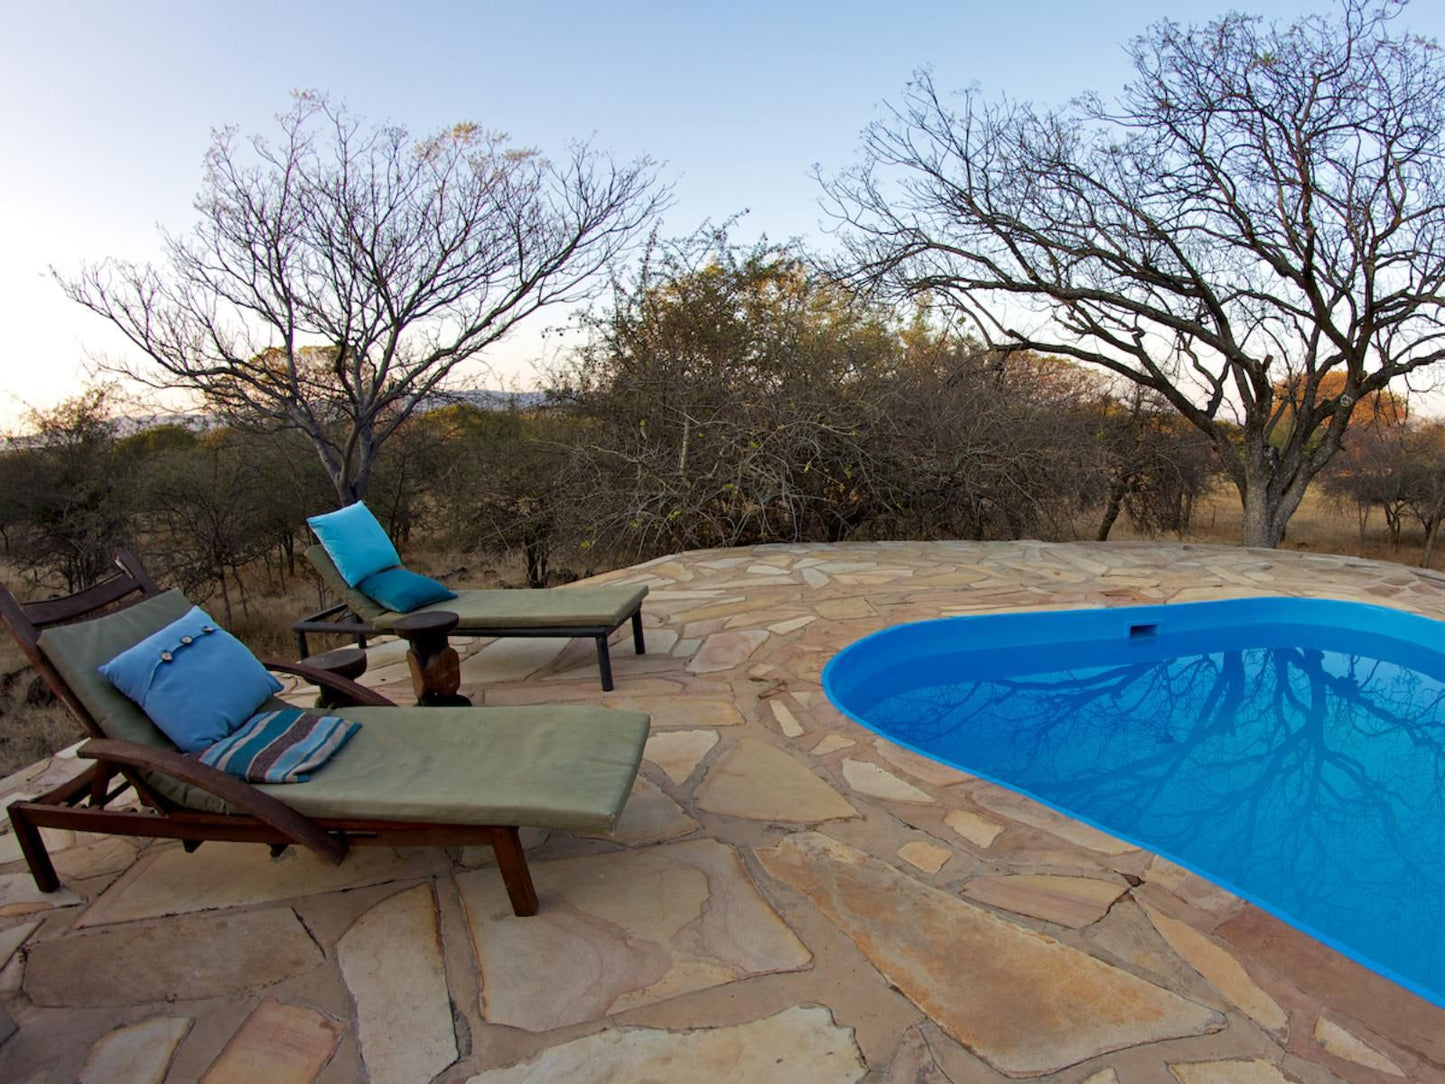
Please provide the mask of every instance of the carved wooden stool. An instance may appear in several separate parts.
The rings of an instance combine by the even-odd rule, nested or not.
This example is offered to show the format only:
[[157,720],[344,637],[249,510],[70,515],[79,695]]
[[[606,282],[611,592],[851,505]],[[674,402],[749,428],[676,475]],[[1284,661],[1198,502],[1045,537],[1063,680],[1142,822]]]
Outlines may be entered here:
[[[368,659],[365,650],[354,647],[346,647],[307,657],[302,661],[307,665],[350,680],[356,680],[366,672]],[[337,706],[346,697],[322,686],[318,691],[315,706],[322,709],[329,709]]]
[[393,623],[391,630],[409,642],[410,648],[406,656],[418,704],[429,706],[470,706],[471,701],[457,692],[460,686],[460,662],[458,654],[448,643],[448,633],[458,624],[458,614],[444,611],[427,611],[404,616]]

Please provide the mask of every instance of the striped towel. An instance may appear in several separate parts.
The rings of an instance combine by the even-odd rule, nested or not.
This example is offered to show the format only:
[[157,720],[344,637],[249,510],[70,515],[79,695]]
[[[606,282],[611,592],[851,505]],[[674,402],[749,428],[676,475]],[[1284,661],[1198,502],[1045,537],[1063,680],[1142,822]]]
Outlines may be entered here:
[[297,709],[283,709],[255,714],[230,735],[196,754],[202,763],[251,782],[272,783],[306,782],[309,778],[309,773],[322,765],[351,738],[361,726],[356,722]]

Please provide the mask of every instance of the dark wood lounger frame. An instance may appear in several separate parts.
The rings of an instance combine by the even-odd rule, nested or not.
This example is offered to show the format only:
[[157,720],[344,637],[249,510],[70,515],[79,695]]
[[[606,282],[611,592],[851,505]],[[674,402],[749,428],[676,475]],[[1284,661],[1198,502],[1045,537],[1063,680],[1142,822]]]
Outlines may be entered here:
[[[77,749],[80,757],[97,761],[76,778],[36,798],[12,803],[7,810],[18,842],[40,892],[53,892],[60,883],[40,833],[41,827],[142,837],[180,839],[188,852],[207,840],[268,843],[274,855],[296,843],[339,865],[350,846],[492,846],[515,914],[535,915],[539,904],[516,827],[307,817],[242,780],[211,768],[173,750],[108,738],[38,647],[39,633],[48,626],[63,624],[162,593],[142,567],[128,552],[115,554],[120,574],[68,597],[21,604],[0,584],[0,617],[38,672],[93,736]],[[297,676],[335,692],[344,704],[395,707],[389,699],[352,681],[299,664],[265,660],[268,669]],[[141,771],[160,773],[207,791],[240,812],[220,815],[189,810],[167,799],[145,783]],[[106,808],[131,787],[147,810]]]
[[[638,606],[620,621],[612,625],[568,626],[475,630],[460,628],[453,631],[453,635],[489,637],[572,638],[590,637],[595,640],[602,687],[603,691],[613,691],[614,687],[609,648],[609,636],[630,619],[635,653],[642,656],[646,652],[640,600]],[[388,634],[388,630],[374,627],[365,622],[344,601],[293,623],[299,658],[304,659],[309,656],[308,633],[340,634],[354,637],[358,646],[365,648],[367,638]],[[348,613],[350,619],[332,620]]]

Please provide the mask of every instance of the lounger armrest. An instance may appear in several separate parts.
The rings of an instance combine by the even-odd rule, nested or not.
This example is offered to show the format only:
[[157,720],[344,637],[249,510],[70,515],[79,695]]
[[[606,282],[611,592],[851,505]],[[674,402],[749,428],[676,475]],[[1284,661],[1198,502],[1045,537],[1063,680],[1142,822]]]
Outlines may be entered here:
[[381,694],[356,682],[301,663],[268,659],[261,662],[269,670],[301,677],[309,683],[332,690],[340,695],[353,706],[395,706],[394,702]]
[[101,762],[161,773],[204,790],[233,807],[258,819],[294,843],[306,847],[327,860],[339,864],[348,849],[345,840],[328,833],[313,821],[241,779],[217,770],[173,750],[128,741],[108,739],[89,739],[77,749],[77,756]]

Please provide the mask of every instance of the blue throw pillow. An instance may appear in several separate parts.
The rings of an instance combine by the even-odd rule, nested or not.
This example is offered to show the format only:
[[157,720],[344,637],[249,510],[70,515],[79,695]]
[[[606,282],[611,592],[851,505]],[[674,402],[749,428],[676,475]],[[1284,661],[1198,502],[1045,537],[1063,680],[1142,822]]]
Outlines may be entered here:
[[266,700],[283,688],[242,643],[223,630],[200,608],[194,607],[184,616],[121,653],[98,669],[113,685],[142,708],[160,730],[184,752],[197,752],[224,738],[253,715]]
[[405,613],[427,604],[457,598],[456,594],[442,583],[400,567],[395,567],[374,573],[355,585],[361,592],[388,610]]
[[346,583],[353,588],[373,573],[400,565],[401,561],[397,551],[383,528],[363,502],[357,502],[335,512],[309,517],[307,521]]

